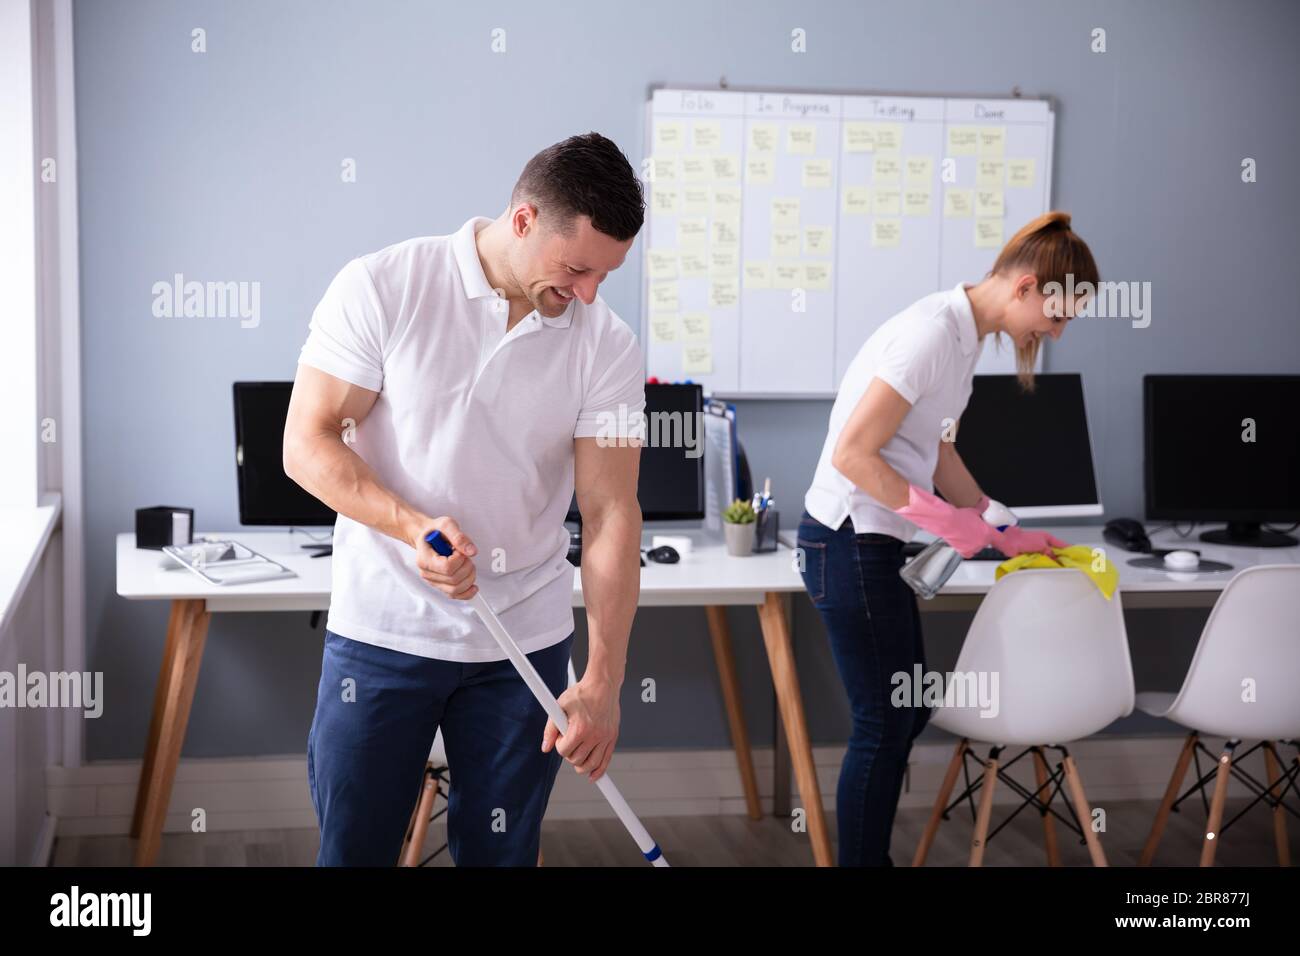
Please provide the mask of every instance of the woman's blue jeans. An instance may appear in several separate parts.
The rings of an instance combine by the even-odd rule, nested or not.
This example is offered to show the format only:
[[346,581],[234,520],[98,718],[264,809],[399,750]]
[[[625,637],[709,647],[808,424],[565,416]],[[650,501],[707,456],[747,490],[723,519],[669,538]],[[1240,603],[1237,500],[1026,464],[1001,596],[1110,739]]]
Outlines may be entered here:
[[902,540],[878,533],[855,534],[850,518],[834,531],[804,512],[799,526],[797,543],[803,552],[803,579],[807,591],[826,628],[836,666],[847,693],[853,726],[837,789],[838,861],[840,866],[890,866],[890,836],[912,743],[929,719],[929,708],[911,706],[911,700],[898,707],[891,702],[894,674],[905,673],[910,681],[915,665],[926,668],[917,599],[898,573],[903,564]]

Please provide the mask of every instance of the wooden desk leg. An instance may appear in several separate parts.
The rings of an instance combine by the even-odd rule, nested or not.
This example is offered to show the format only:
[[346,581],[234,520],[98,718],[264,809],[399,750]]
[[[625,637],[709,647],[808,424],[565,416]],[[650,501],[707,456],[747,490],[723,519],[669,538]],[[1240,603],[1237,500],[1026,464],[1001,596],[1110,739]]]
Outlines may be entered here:
[[796,779],[806,814],[815,862],[819,866],[833,866],[833,857],[797,675],[782,594],[769,591],[759,609],[760,623],[768,655],[779,707],[793,759]]
[[705,610],[730,728],[730,732],[745,795],[749,817],[754,820],[762,820],[762,811],[750,743],[745,722],[735,665],[734,653],[724,606],[706,606]]
[[210,617],[203,600],[175,601],[164,660],[162,664],[151,729],[157,731],[151,760],[147,754],[137,794],[137,809],[140,835],[135,860],[136,866],[148,866],[155,862],[160,846],[161,834],[190,713]]
[[149,732],[133,814],[130,834],[131,838],[140,838],[147,790],[146,783],[151,777],[155,760],[172,663],[180,630],[180,624],[185,601],[172,601],[159,677],[156,686]]

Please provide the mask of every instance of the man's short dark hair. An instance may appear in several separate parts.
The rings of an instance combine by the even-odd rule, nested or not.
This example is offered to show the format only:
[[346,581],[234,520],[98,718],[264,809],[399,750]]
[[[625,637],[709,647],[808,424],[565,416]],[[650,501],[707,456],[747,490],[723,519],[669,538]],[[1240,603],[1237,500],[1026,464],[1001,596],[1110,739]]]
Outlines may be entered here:
[[511,199],[512,206],[526,201],[536,206],[540,215],[566,233],[577,215],[586,215],[596,230],[622,242],[634,238],[643,224],[645,204],[641,184],[626,157],[611,140],[595,132],[568,138],[539,152],[525,166],[514,188]]

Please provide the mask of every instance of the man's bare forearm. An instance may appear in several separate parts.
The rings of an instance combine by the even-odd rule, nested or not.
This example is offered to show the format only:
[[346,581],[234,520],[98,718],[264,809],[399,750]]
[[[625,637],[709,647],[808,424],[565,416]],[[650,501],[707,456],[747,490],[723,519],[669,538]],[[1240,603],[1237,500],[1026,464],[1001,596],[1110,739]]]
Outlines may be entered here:
[[589,656],[584,678],[594,675],[604,678],[618,688],[624,680],[630,631],[639,598],[641,519],[639,504],[634,498],[630,503],[613,503],[591,516],[583,515],[583,538],[582,585],[587,614],[589,637]]

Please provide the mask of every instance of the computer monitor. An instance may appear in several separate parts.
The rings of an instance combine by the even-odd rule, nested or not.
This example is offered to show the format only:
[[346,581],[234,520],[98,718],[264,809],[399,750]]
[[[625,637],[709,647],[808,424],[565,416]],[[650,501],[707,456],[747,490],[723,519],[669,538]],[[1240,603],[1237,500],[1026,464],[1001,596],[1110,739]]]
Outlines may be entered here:
[[[650,521],[700,520],[705,516],[703,388],[697,384],[669,384],[647,383],[645,387],[646,405],[646,439],[641,451],[638,490],[643,519]],[[581,522],[575,499],[571,502],[567,521]]]
[[234,399],[237,476],[240,519],[242,525],[309,526],[333,526],[337,514],[287,476],[283,469],[283,436],[292,386],[292,382],[236,382],[233,387]]
[[1300,543],[1292,535],[1261,528],[1265,522],[1292,523],[1300,521],[1300,375],[1148,375],[1144,377],[1145,497],[1148,520],[1226,522],[1228,527],[1202,532],[1201,541],[1257,547],[1288,547]]
[[1035,376],[1035,390],[1025,393],[1014,374],[980,374],[973,377],[972,393],[957,430],[956,447],[964,463],[986,494],[1010,507],[1020,518],[1051,518],[1101,515],[1103,511],[1096,479],[1081,378],[1078,373],[1043,373]]

